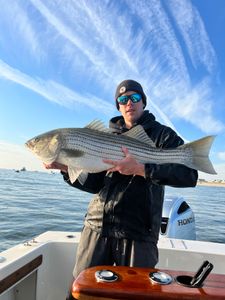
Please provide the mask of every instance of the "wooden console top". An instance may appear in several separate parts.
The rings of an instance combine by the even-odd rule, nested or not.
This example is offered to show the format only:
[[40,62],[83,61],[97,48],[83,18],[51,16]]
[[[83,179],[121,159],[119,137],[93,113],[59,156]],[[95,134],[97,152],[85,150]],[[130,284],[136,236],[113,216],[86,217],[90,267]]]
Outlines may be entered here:
[[[160,270],[145,268],[135,268],[116,266],[97,266],[99,267],[94,267],[84,270],[73,283],[72,292],[74,298],[81,300],[105,300],[120,299],[139,300],[158,299],[162,300],[167,299],[180,299],[194,300],[198,299],[205,300],[225,300],[225,275],[214,274],[210,274],[205,281],[203,286],[200,288],[191,288],[183,286],[177,283],[175,279],[178,275],[188,275],[192,276],[195,274],[188,272],[182,272],[167,270]],[[149,278],[149,273],[158,271],[161,271],[166,273],[173,277],[172,283],[165,285],[161,285],[156,283],[152,283]],[[117,274],[119,278],[117,281],[111,282],[97,282],[95,276],[95,272],[101,270],[109,270]]]

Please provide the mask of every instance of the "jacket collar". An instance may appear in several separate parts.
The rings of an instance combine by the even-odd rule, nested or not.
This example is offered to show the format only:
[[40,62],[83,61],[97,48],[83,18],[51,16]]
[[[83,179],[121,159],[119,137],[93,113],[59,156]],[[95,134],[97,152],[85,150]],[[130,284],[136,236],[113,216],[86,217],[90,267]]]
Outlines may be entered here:
[[[128,130],[125,126],[124,118],[121,116],[116,116],[111,119],[109,123],[109,127],[112,129],[113,133],[121,134],[122,133],[128,131]],[[145,130],[146,130],[152,127],[155,121],[155,116],[147,110],[145,110],[141,117],[139,119],[133,126],[134,127],[138,125],[142,125]]]

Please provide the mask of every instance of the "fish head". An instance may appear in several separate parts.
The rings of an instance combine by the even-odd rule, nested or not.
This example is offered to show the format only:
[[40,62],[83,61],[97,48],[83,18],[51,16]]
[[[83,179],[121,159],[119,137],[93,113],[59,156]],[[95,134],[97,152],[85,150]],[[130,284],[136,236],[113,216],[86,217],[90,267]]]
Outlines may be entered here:
[[25,143],[25,146],[35,154],[39,159],[45,163],[51,163],[55,161],[60,151],[61,143],[60,138],[60,134],[56,131],[52,131],[37,136],[29,140]]

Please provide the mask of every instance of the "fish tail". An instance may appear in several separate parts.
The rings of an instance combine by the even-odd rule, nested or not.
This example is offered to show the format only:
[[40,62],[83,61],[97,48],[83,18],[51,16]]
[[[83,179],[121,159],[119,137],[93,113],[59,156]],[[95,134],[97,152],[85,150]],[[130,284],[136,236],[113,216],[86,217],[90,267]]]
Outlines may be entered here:
[[202,138],[193,142],[189,143],[185,145],[186,147],[191,148],[193,157],[192,163],[188,166],[190,167],[210,174],[217,174],[209,158],[209,155],[210,149],[215,138],[215,136],[209,136]]

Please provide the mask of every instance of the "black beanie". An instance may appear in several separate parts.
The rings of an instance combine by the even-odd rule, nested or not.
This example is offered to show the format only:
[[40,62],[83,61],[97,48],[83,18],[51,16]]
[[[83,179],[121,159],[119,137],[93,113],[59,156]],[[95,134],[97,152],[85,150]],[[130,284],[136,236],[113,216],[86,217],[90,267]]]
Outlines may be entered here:
[[119,109],[119,105],[117,101],[117,99],[118,97],[126,92],[131,91],[137,92],[137,93],[141,94],[143,103],[145,109],[146,103],[146,96],[141,85],[136,81],[129,79],[121,82],[117,87],[115,95],[116,104],[118,111]]

